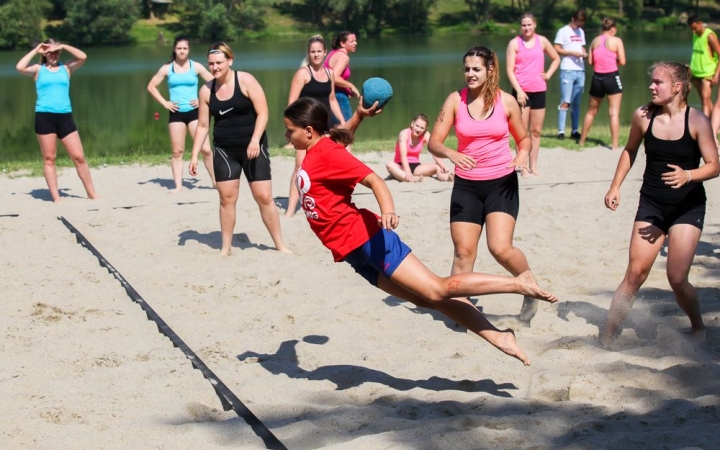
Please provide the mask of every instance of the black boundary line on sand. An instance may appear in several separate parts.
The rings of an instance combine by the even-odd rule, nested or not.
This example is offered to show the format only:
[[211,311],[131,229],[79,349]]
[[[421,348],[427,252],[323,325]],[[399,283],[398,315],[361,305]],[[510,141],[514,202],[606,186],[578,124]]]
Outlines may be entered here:
[[100,253],[70,222],[60,215],[58,219],[76,236],[77,243],[84,247],[98,259],[100,266],[106,268],[111,275],[118,280],[121,285],[126,291],[131,300],[138,304],[146,313],[148,320],[154,321],[160,333],[164,335],[172,342],[173,346],[180,349],[191,362],[193,368],[199,370],[212,385],[225,411],[232,409],[244,420],[263,441],[267,449],[276,450],[288,450],[280,441],[246,406],[205,364],[184,342],[150,306],[129,283]]
[[0,218],[8,217],[10,218],[14,218],[19,217],[19,214],[2,214],[1,216],[0,214]]

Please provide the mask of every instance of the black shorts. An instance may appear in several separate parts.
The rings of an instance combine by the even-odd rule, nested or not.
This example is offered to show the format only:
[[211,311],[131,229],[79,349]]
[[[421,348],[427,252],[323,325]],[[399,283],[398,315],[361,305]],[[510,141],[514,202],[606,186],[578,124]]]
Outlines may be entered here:
[[513,172],[503,177],[492,180],[468,180],[455,176],[450,205],[450,222],[468,222],[484,226],[487,215],[494,212],[503,212],[517,219],[519,208],[519,189],[517,172]]
[[61,113],[35,112],[35,133],[41,135],[56,134],[59,139],[63,139],[70,134],[78,130],[73,119],[72,113]]
[[[526,105],[530,107],[531,110],[544,109],[546,108],[546,91],[542,91],[540,92],[525,92],[528,98]],[[517,93],[513,88],[512,93],[513,97],[517,98]]]
[[214,150],[213,164],[216,182],[220,182],[234,180],[239,180],[242,172],[244,172],[248,182],[271,180],[271,171],[269,149],[267,135],[264,133],[260,143],[260,153],[255,159],[248,159],[247,154],[247,147],[235,148],[225,146],[221,148],[214,144]]
[[702,230],[704,225],[704,220],[706,209],[706,201],[701,198],[688,199],[677,205],[670,205],[654,201],[648,197],[641,194],[637,214],[636,212],[635,222],[648,222],[662,230],[667,235],[669,230],[673,225],[682,224],[688,224],[696,227]]
[[168,123],[181,122],[187,125],[193,121],[197,121],[199,116],[197,108],[190,111],[184,112],[170,112],[169,114]]
[[619,72],[605,74],[597,73],[593,74],[589,95],[596,98],[603,98],[607,95],[613,95],[622,93],[622,83]]

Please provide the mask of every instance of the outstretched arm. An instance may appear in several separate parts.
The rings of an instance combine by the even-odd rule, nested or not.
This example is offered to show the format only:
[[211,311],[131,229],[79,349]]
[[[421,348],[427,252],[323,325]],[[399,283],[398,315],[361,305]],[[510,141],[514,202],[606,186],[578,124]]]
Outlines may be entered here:
[[382,178],[372,171],[366,178],[361,181],[361,184],[371,189],[379,204],[381,213],[380,224],[383,229],[390,230],[396,228],[399,224],[399,217],[395,212],[394,202],[388,187]]
[[378,102],[376,101],[371,108],[365,108],[362,106],[363,100],[361,96],[357,107],[352,117],[347,121],[343,124],[337,127],[350,131],[354,135],[357,129],[364,118],[368,116],[374,116],[382,112],[382,108],[378,108]]
[[628,141],[620,156],[614,177],[609,190],[605,197],[605,206],[614,211],[618,208],[620,201],[620,188],[628,173],[635,161],[639,147],[644,135],[647,120],[646,117],[647,111],[645,107],[641,107],[636,110],[633,115]]

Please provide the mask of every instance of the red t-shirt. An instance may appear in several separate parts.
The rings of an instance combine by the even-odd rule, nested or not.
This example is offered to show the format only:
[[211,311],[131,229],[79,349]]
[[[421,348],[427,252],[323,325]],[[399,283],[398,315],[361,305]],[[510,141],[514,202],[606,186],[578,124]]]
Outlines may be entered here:
[[355,186],[374,171],[357,159],[341,145],[326,137],[322,139],[309,149],[297,174],[296,183],[300,194],[301,204],[311,228],[326,247],[331,250],[335,261],[341,261],[350,253],[367,242],[380,228],[378,221],[379,217],[369,210],[357,208],[351,199]]

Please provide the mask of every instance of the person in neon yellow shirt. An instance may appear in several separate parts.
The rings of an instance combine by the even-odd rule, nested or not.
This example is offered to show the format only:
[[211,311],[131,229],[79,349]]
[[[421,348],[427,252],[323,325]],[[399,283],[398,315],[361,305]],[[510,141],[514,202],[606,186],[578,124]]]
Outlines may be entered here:
[[693,32],[693,51],[691,59],[690,67],[693,85],[699,93],[702,104],[702,111],[709,118],[713,109],[713,104],[711,99],[712,91],[712,87],[718,83],[719,73],[718,56],[720,53],[720,43],[714,31],[706,27],[700,18],[696,15],[690,15],[687,20],[688,25]]

